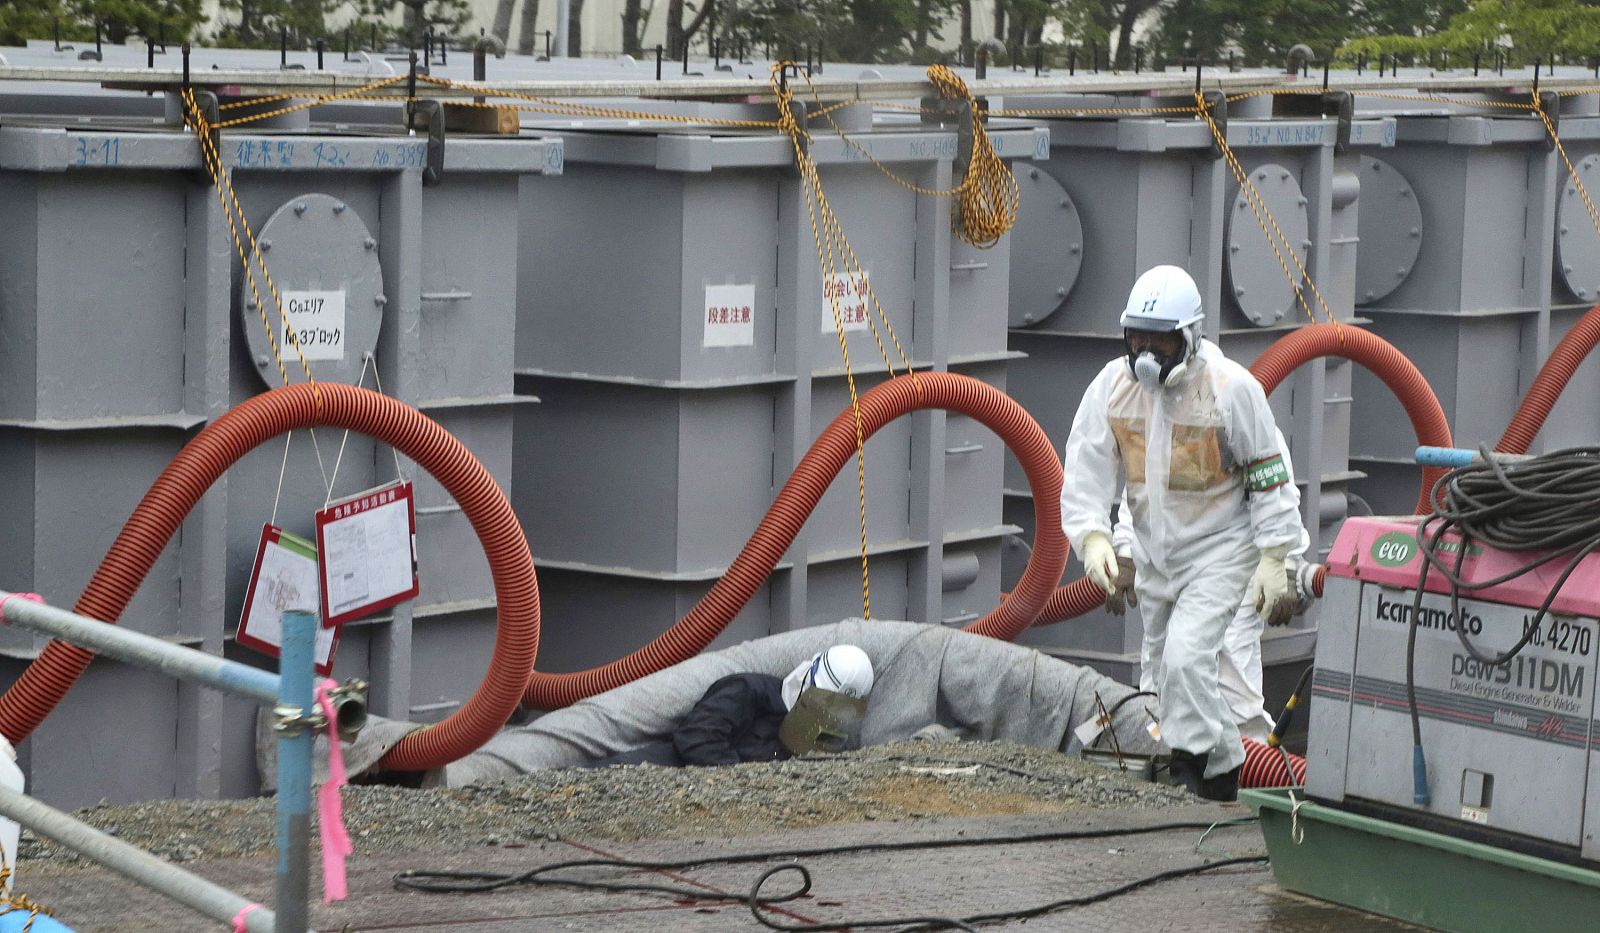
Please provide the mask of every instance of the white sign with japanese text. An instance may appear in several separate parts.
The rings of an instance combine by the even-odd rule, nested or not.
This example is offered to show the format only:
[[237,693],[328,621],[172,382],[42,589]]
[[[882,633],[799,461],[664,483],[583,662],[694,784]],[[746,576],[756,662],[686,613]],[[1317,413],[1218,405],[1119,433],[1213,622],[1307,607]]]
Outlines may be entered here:
[[821,332],[834,333],[836,329],[835,309],[838,313],[838,326],[845,331],[863,331],[868,329],[869,302],[868,293],[868,272],[864,269],[857,273],[836,273],[825,277],[821,324]]
[[703,348],[752,346],[754,342],[755,285],[728,285],[709,285],[705,286]]
[[285,291],[281,293],[283,316],[280,351],[286,359],[294,359],[294,341],[291,337],[297,338],[301,353],[307,361],[326,360],[342,360],[345,355],[345,291]]
[[317,549],[320,560],[324,625],[334,625],[367,615],[416,596],[419,591],[415,560],[415,527],[412,484],[398,481],[337,502],[316,512]]

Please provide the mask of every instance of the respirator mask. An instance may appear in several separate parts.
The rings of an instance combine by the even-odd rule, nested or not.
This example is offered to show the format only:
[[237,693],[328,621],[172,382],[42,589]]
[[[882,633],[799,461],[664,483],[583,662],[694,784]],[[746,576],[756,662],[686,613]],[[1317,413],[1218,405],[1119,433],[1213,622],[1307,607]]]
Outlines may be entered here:
[[1159,354],[1147,346],[1137,350],[1131,335],[1136,331],[1124,330],[1124,337],[1127,361],[1131,374],[1142,386],[1152,390],[1178,384],[1187,370],[1188,342],[1185,338],[1176,351],[1166,354]]

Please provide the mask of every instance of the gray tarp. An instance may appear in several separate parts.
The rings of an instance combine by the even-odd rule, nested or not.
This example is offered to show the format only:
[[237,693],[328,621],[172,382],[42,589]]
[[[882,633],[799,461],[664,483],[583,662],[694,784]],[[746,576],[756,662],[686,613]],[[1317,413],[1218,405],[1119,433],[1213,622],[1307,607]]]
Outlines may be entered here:
[[[701,655],[668,669],[499,733],[475,753],[428,775],[428,785],[456,786],[505,779],[538,768],[576,766],[666,736],[715,679],[734,672],[755,671],[783,676],[814,653],[836,643],[860,646],[874,661],[876,680],[862,732],[864,745],[905,739],[934,722],[968,739],[1009,741],[1077,753],[1079,745],[1071,730],[1096,714],[1096,693],[1108,709],[1134,690],[1090,670],[1018,645],[939,626],[854,619],[750,641],[718,652]],[[368,768],[417,724],[374,718],[356,742],[344,744],[347,767],[353,775]],[[1144,728],[1151,722],[1143,699],[1126,704],[1116,715],[1116,733],[1123,751],[1148,755],[1158,748]],[[264,790],[272,789],[275,745],[268,729],[257,740]],[[318,749],[318,779],[325,773],[325,753]]]

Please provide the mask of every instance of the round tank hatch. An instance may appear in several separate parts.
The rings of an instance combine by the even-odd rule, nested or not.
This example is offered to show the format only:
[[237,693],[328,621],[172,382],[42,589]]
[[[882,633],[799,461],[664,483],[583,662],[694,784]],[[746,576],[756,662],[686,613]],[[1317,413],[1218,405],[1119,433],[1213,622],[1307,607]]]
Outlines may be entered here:
[[1249,177],[1265,208],[1261,218],[1275,224],[1299,259],[1298,268],[1273,233],[1279,247],[1275,252],[1243,191],[1237,192],[1227,215],[1225,267],[1226,277],[1225,290],[1246,319],[1257,326],[1277,325],[1296,303],[1294,287],[1284,272],[1285,263],[1297,282],[1301,279],[1300,271],[1306,264],[1310,246],[1308,204],[1293,173],[1281,166],[1268,163],[1252,168]]
[[[241,277],[239,292],[240,321],[255,368],[269,388],[283,384],[285,374],[291,385],[306,382],[306,365],[318,381],[353,383],[359,379],[364,358],[375,349],[385,301],[376,241],[356,212],[336,197],[312,193],[292,198],[276,210],[256,234],[261,256],[282,304],[283,320],[266,279],[252,260],[256,291]],[[282,362],[282,376],[272,344],[275,339]],[[300,355],[289,338],[291,328],[300,345]],[[270,339],[262,324],[263,311],[272,331]]]
[[1039,323],[1059,310],[1076,283],[1083,261],[1084,241],[1082,225],[1076,205],[1066,190],[1048,173],[1037,167],[1019,167],[1016,172],[1020,198],[1017,222],[1011,234],[1009,326],[1022,327]]
[[[1600,235],[1574,180],[1569,176],[1562,179],[1558,201],[1556,248],[1555,252],[1557,277],[1577,299],[1589,303],[1600,302]],[[1592,202],[1600,185],[1600,155],[1590,154],[1576,164],[1575,170]]]
[[1359,306],[1383,299],[1402,284],[1415,266],[1422,240],[1423,231],[1421,210],[1415,192],[1402,174],[1391,165],[1379,159],[1362,155],[1359,168],[1358,243],[1355,299]]

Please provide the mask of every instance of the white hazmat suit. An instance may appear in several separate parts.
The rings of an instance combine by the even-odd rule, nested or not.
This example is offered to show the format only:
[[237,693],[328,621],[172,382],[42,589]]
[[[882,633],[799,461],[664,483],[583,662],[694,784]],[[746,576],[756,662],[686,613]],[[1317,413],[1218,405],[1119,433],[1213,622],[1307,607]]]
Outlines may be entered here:
[[[1265,744],[1276,723],[1266,707],[1263,686],[1261,641],[1266,621],[1247,598],[1239,607],[1225,632],[1219,658],[1219,687],[1239,732],[1244,737]],[[1118,556],[1133,559],[1135,536],[1130,522],[1125,489],[1113,535],[1114,550]],[[1153,640],[1147,630],[1142,643],[1139,688],[1147,692],[1156,693]],[[1289,551],[1288,564],[1291,569],[1297,568],[1309,546],[1309,537],[1302,525],[1299,542]],[[1285,465],[1293,476],[1293,467],[1288,446],[1280,431],[1277,440]]]
[[1280,559],[1302,537],[1298,497],[1263,390],[1254,377],[1208,341],[1197,339],[1192,358],[1167,384],[1147,387],[1136,381],[1125,358],[1110,361],[1090,384],[1079,406],[1065,451],[1061,509],[1063,530],[1078,554],[1093,533],[1109,539],[1120,474],[1125,479],[1139,602],[1151,656],[1151,681],[1160,697],[1163,738],[1171,748],[1206,757],[1206,779],[1232,771],[1244,762],[1239,732],[1219,686],[1219,650],[1264,554]]

